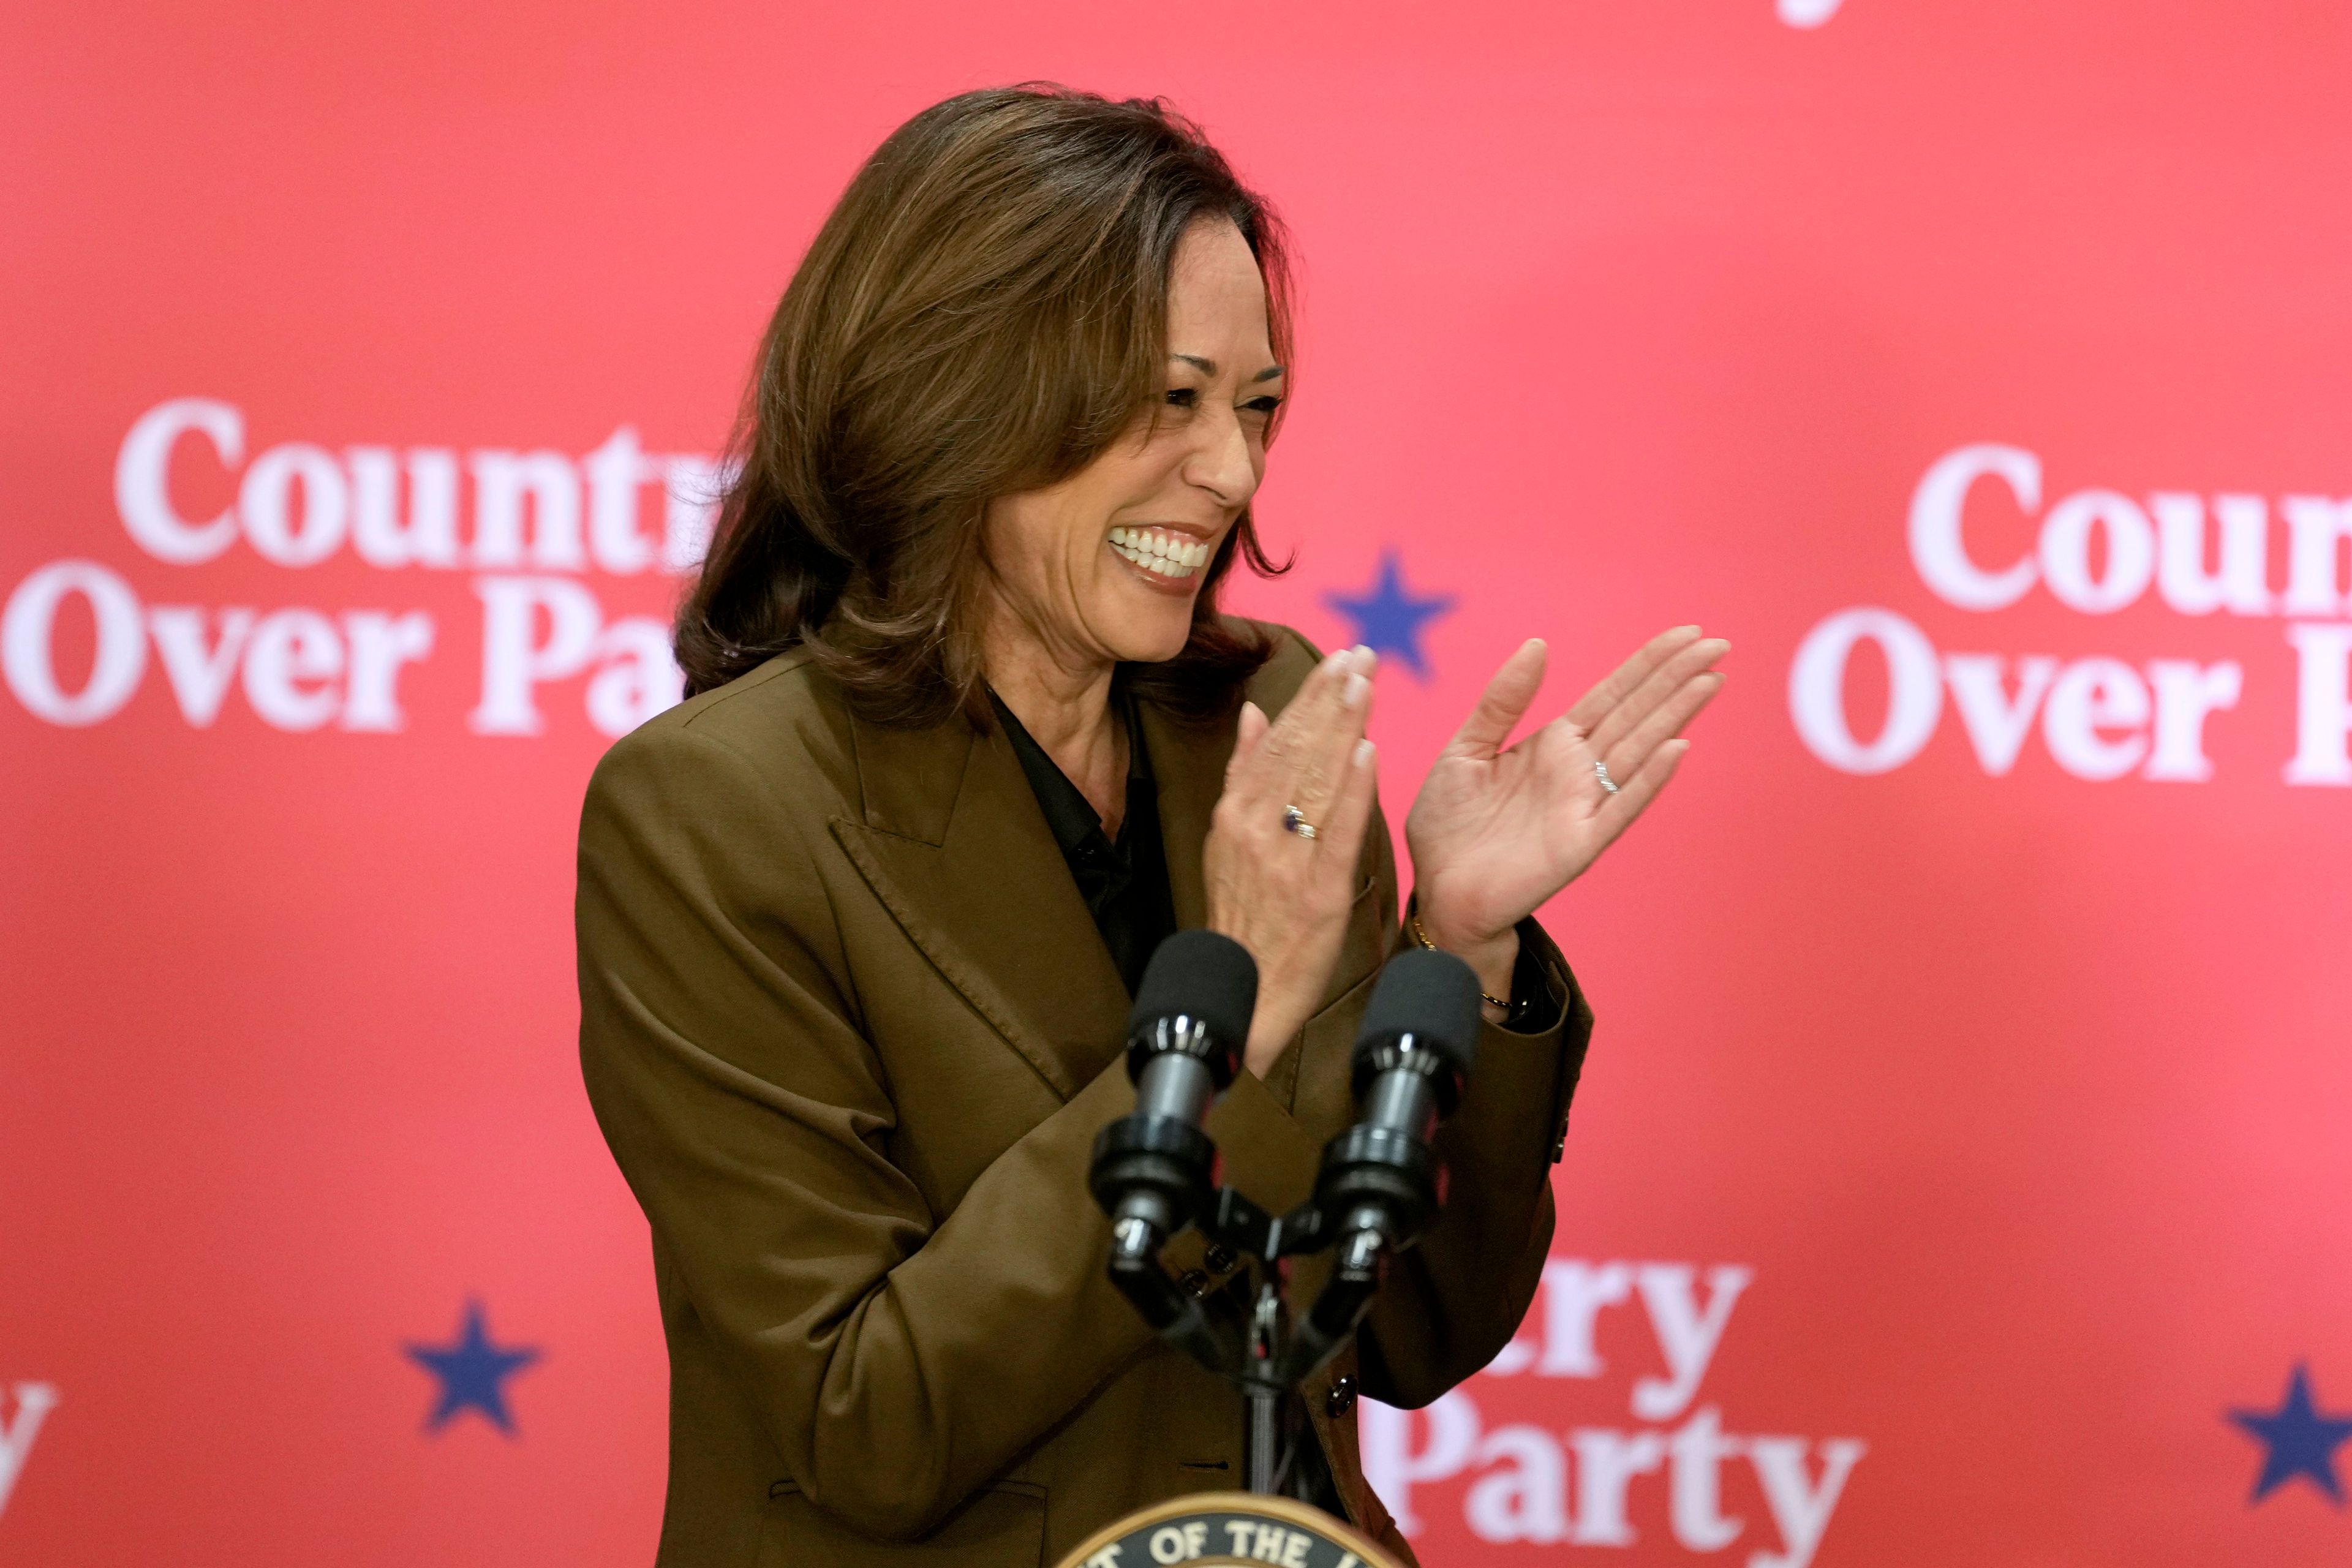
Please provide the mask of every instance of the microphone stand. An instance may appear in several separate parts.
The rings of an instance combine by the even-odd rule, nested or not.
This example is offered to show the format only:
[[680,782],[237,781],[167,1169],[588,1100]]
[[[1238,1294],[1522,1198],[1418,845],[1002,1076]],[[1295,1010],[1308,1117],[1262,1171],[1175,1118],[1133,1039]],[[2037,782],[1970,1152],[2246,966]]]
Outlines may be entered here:
[[1339,1351],[1369,1309],[1389,1251],[1379,1231],[1359,1230],[1308,1316],[1294,1321],[1284,1300],[1285,1259],[1320,1251],[1337,1238],[1333,1214],[1318,1195],[1281,1216],[1271,1215],[1234,1188],[1219,1186],[1192,1216],[1210,1241],[1253,1260],[1255,1287],[1247,1321],[1236,1324],[1231,1312],[1186,1296],[1158,1261],[1164,1237],[1141,1220],[1126,1220],[1115,1228],[1109,1276],[1152,1328],[1210,1370],[1240,1384],[1247,1405],[1243,1468],[1248,1491],[1275,1496],[1289,1473],[1291,1451],[1282,1434],[1280,1401]]

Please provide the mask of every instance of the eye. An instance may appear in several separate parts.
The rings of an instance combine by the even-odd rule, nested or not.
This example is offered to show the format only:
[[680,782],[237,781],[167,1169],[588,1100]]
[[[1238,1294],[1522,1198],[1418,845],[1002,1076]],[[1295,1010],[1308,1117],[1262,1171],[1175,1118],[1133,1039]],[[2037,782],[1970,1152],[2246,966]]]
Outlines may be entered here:
[[1166,393],[1166,402],[1172,406],[1190,409],[1196,405],[1198,398],[1197,391],[1191,388],[1174,388]]
[[1281,397],[1270,395],[1249,400],[1243,407],[1264,417],[1270,418],[1280,406],[1283,401]]

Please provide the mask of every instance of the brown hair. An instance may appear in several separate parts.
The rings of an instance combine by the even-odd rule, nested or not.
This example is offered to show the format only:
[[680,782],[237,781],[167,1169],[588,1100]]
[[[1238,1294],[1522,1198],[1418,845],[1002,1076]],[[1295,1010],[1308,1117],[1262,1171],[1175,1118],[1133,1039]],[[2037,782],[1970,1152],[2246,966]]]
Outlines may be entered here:
[[[866,718],[898,725],[936,723],[959,711],[989,723],[977,639],[985,563],[982,521],[988,501],[1073,475],[1147,416],[1165,373],[1168,279],[1180,237],[1197,218],[1229,218],[1250,244],[1267,285],[1271,342],[1279,363],[1289,361],[1288,283],[1279,223],[1194,126],[1159,100],[1115,101],[1041,83],[963,93],[920,112],[893,133],[858,172],[790,280],[766,333],[733,447],[736,464],[703,570],[678,614],[675,646],[689,695],[722,685],[789,647],[807,647]],[[1238,553],[1260,573],[1274,574],[1244,510],[1207,570],[1186,647],[1170,662],[1123,668],[1129,688],[1190,716],[1220,710],[1271,651],[1255,629],[1217,615],[1216,590]]]

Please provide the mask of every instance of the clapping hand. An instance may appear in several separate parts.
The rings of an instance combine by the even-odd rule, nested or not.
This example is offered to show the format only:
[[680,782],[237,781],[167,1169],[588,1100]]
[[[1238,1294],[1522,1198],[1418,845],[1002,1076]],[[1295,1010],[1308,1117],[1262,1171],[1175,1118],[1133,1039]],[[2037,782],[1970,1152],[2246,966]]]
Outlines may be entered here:
[[1713,668],[1729,645],[1684,626],[1659,635],[1583,696],[1567,713],[1504,749],[1545,678],[1546,645],[1531,638],[1507,659],[1432,768],[1406,818],[1405,837],[1414,866],[1417,910],[1427,940],[1470,961],[1488,993],[1507,994],[1518,923],[1586,869],[1663,790],[1690,746],[1680,732],[1720,689],[1724,676]]
[[1241,710],[1235,744],[1203,852],[1209,928],[1234,937],[1251,952],[1259,970],[1258,999],[1244,1058],[1249,1070],[1263,1077],[1310,1015],[1331,976],[1354,896],[1359,856],[1374,800],[1375,750],[1363,735],[1370,705],[1373,657],[1369,649],[1349,649],[1330,655],[1307,679],[1276,721],[1247,702]]

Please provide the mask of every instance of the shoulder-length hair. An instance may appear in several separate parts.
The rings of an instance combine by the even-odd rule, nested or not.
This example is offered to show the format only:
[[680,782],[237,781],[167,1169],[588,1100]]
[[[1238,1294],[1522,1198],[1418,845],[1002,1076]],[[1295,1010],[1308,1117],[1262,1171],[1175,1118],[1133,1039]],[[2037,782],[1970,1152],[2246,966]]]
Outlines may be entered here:
[[[868,720],[902,726],[938,723],[961,711],[983,728],[990,722],[978,642],[988,570],[982,520],[991,500],[1066,479],[1153,415],[1165,375],[1168,281],[1179,238],[1196,219],[1230,219],[1253,248],[1267,287],[1271,342],[1279,363],[1290,361],[1289,281],[1279,221],[1192,124],[1159,100],[1115,101],[1045,84],[968,92],[927,109],[893,132],[856,174],[790,281],[766,331],[732,449],[736,472],[722,500],[706,563],[682,606],[674,635],[688,695],[719,687],[787,648],[806,647]],[[1186,647],[1170,662],[1123,668],[1129,689],[1192,717],[1220,711],[1271,650],[1253,627],[1217,614],[1217,589],[1238,554],[1263,574],[1274,573],[1244,510],[1207,570]]]

